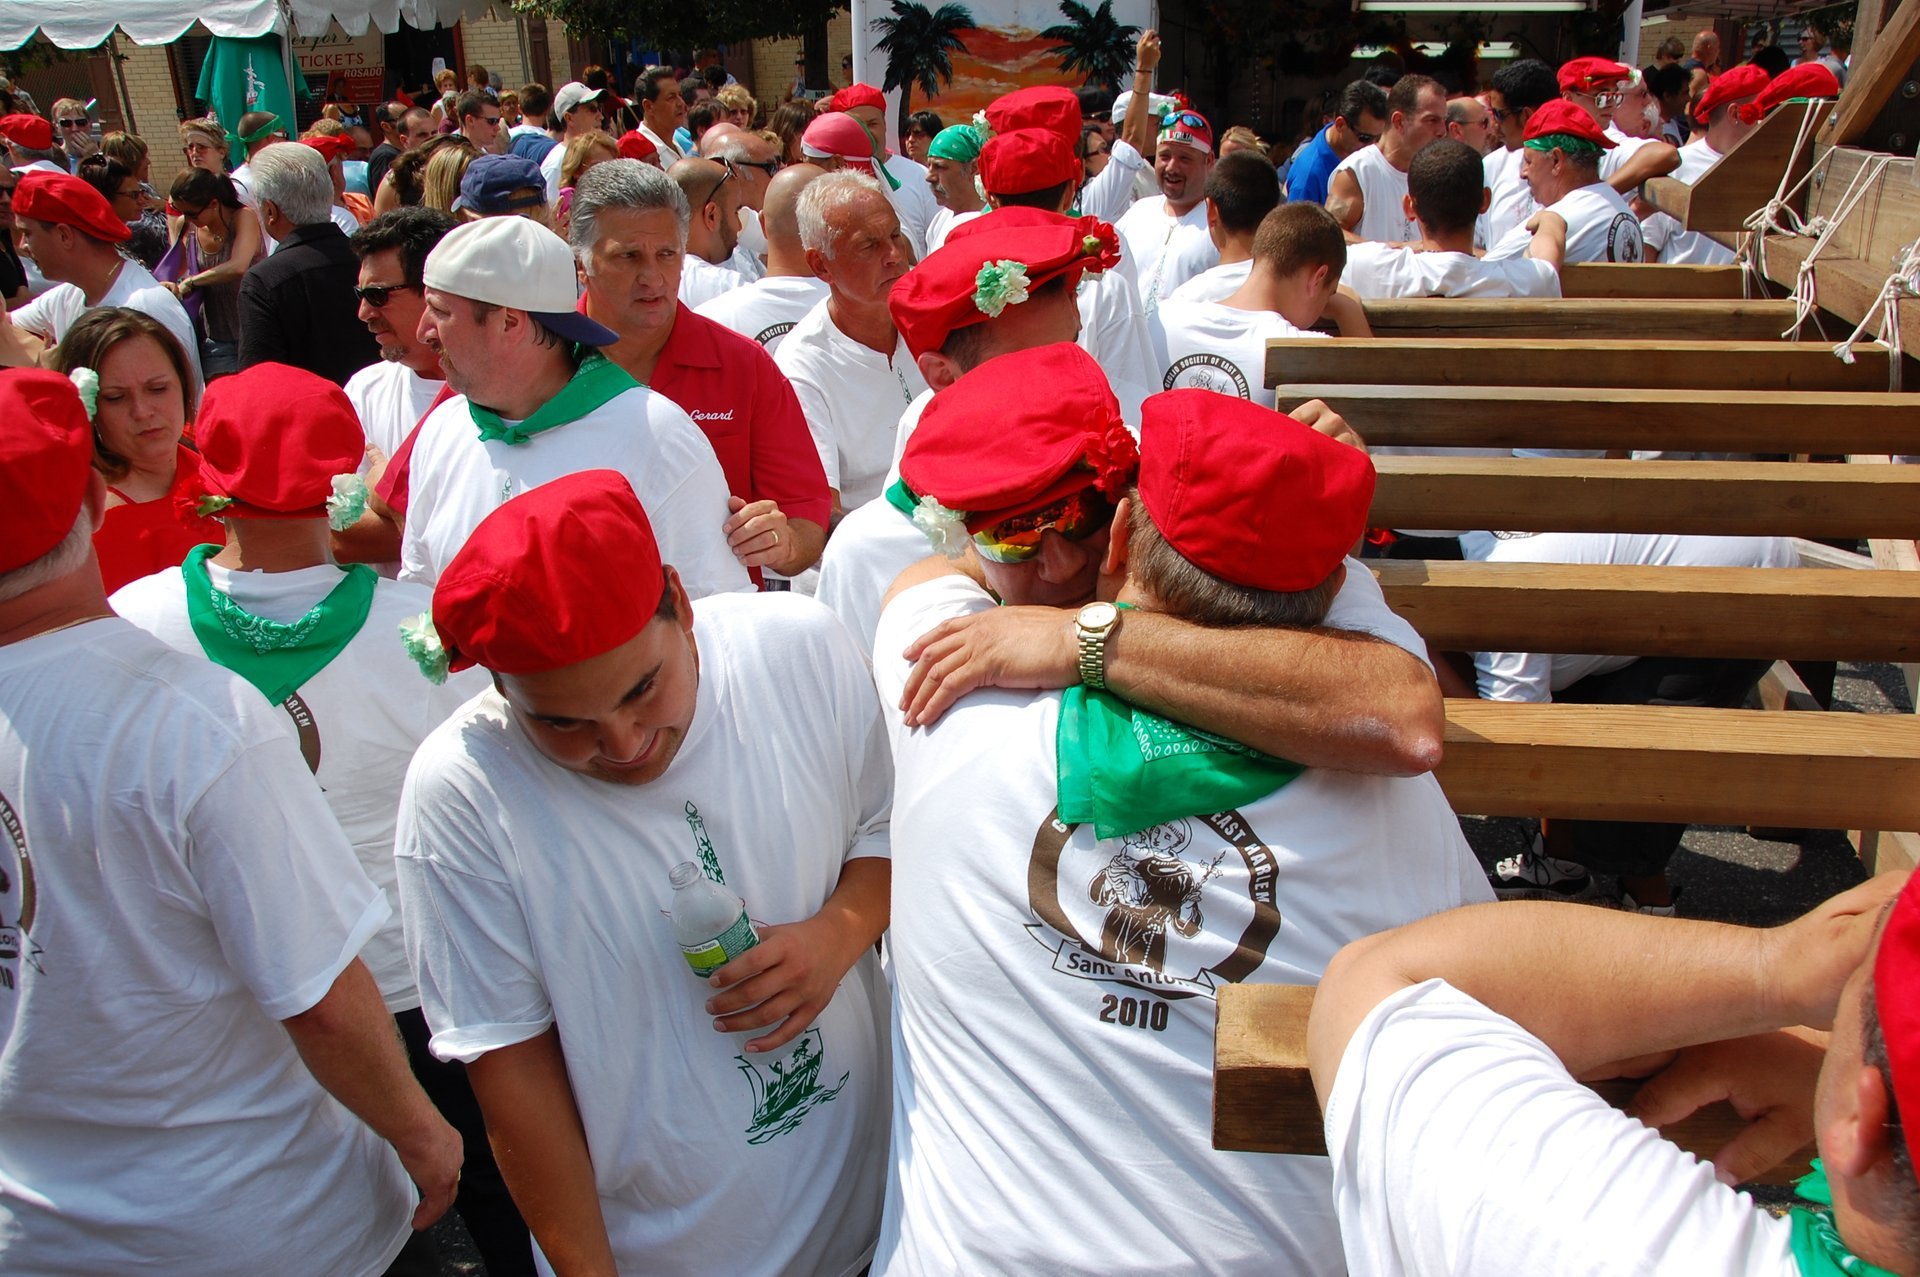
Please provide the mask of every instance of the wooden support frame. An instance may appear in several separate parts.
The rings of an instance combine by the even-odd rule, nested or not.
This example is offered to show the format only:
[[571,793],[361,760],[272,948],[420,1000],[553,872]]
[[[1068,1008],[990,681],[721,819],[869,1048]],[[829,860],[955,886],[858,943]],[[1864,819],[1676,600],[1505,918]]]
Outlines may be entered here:
[[1265,384],[1327,382],[1364,385],[1382,381],[1384,372],[1401,385],[1477,385],[1496,375],[1501,386],[1581,387],[1630,389],[1660,387],[1663,392],[1700,389],[1787,390],[1807,392],[1884,391],[1888,383],[1888,354],[1884,347],[1869,344],[1856,349],[1854,364],[1843,363],[1825,344],[1812,342],[1714,340],[1678,341],[1636,338],[1603,341],[1472,337],[1438,338],[1396,337],[1324,338],[1273,338],[1268,344]]
[[1790,105],[1774,111],[1691,185],[1670,177],[1651,179],[1646,185],[1648,197],[1655,206],[1681,221],[1687,230],[1737,231],[1747,218],[1768,203],[1782,186],[1782,173],[1788,174],[1785,184],[1790,189],[1814,162],[1815,132],[1801,133],[1809,111],[1823,119],[1833,108],[1831,102],[1817,101],[1800,106]]
[[1754,301],[1689,300],[1654,302],[1641,299],[1483,299],[1413,298],[1369,301],[1364,307],[1372,331],[1378,336],[1403,337],[1615,338],[1630,333],[1643,340],[1692,340],[1706,335],[1729,340],[1763,340],[1775,338],[1793,322],[1793,304],[1776,300]]
[[1685,265],[1594,262],[1564,264],[1560,271],[1563,298],[1717,299],[1730,300],[1743,298],[1742,271],[1733,265]]
[[1860,54],[1821,140],[1832,145],[1849,145],[1860,141],[1897,91],[1908,68],[1920,57],[1920,5],[1903,0],[1871,38],[1871,43]]
[[1458,459],[1429,456],[1375,457],[1378,480],[1370,519],[1373,526],[1409,528],[1493,528],[1510,531],[1578,531],[1905,538],[1920,536],[1920,474],[1902,474],[1920,467],[1875,467],[1820,464],[1482,458]]

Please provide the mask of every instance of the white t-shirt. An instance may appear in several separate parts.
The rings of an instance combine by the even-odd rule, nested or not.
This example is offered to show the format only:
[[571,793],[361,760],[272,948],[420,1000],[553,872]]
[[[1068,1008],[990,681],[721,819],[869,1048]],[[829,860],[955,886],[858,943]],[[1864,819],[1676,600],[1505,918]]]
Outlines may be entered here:
[[[280,707],[298,736],[302,754],[371,881],[395,904],[394,837],[402,778],[419,742],[466,701],[491,684],[485,672],[474,668],[451,675],[439,686],[423,676],[398,639],[399,624],[432,609],[432,591],[407,583],[379,580],[365,626],[339,654]],[[207,568],[212,585],[255,615],[284,624],[299,620],[341,582],[342,572],[331,564],[278,573],[234,572],[209,561]],[[178,651],[206,659],[190,622],[182,570],[176,567],[131,583],[110,598],[115,612]],[[360,952],[392,1012],[419,1006],[396,911]]]
[[1419,297],[1561,297],[1559,273],[1549,263],[1528,257],[1488,260],[1463,252],[1423,251],[1410,247],[1396,248],[1370,241],[1349,245],[1341,282],[1364,299]]
[[[1643,234],[1647,248],[1659,250],[1661,264],[1694,265],[1726,265],[1735,261],[1736,255],[1733,250],[1702,232],[1686,232],[1678,220],[1665,212],[1656,212],[1643,221]],[[1723,157],[1709,146],[1704,135],[1679,148],[1680,163],[1672,176],[1690,185],[1695,183]]]
[[712,991],[689,971],[669,925],[672,866],[709,857],[759,924],[812,918],[837,885],[846,859],[888,855],[889,758],[870,676],[837,622],[811,599],[778,596],[704,599],[694,606],[701,674],[692,723],[665,775],[642,787],[613,784],[561,769],[530,746],[496,691],[485,692],[423,743],[406,781],[398,846],[402,906],[435,1054],[465,1062],[558,1026],[617,1265],[626,1273],[702,1272],[722,1255],[730,1272],[853,1274],[866,1262],[876,1232],[888,1106],[886,994],[873,952],[858,960],[816,1022],[793,1045],[764,1056],[743,1053],[748,1034],[720,1035],[703,1005]]
[[936,251],[943,246],[949,233],[957,226],[981,216],[985,209],[965,212],[956,212],[942,205],[937,210],[930,221],[927,234],[929,253]]
[[548,204],[552,205],[558,201],[561,189],[560,182],[565,155],[566,141],[561,141],[552,148],[540,162],[540,169],[546,183],[546,196]]
[[935,215],[940,209],[928,183],[928,169],[908,157],[890,152],[884,162],[885,168],[899,184],[897,189],[891,189],[884,178],[879,179],[883,187],[888,187],[887,195],[914,250],[916,259],[923,258],[928,254],[928,231]]
[[1277,403],[1275,392],[1266,386],[1266,344],[1269,338],[1326,336],[1316,332],[1299,330],[1276,312],[1244,310],[1213,302],[1178,302],[1170,299],[1162,304],[1152,326],[1157,348],[1160,389],[1201,388],[1233,395],[1273,409]]
[[423,425],[412,458],[409,503],[402,544],[401,579],[433,584],[484,517],[513,497],[556,478],[590,469],[614,469],[628,478],[649,517],[664,561],[677,569],[692,597],[752,587],[720,530],[728,516],[726,480],[711,446],[686,413],[664,396],[638,386],[620,394],[586,417],[543,431],[520,445],[481,440],[465,396],[454,396],[434,411]]
[[761,344],[770,353],[775,352],[788,332],[810,311],[829,297],[829,286],[817,277],[768,276],[728,291],[694,308],[695,312]]
[[0,1270],[77,1277],[106,1273],[285,1272],[293,1255],[305,1273],[379,1274],[406,1241],[415,1195],[396,1153],[314,1081],[279,1021],[312,1009],[388,917],[388,905],[360,867],[302,763],[286,718],[234,674],[178,653],[115,617],[0,647],[0,1044]]
[[1522,149],[1511,150],[1495,149],[1482,160],[1486,186],[1490,194],[1489,211],[1485,214],[1487,246],[1498,243],[1513,230],[1524,225],[1538,209],[1530,188],[1520,175]]
[[[1461,535],[1463,556],[1469,560],[1493,562],[1623,564],[1711,567],[1796,567],[1799,562],[1791,540],[1783,537],[1736,537],[1658,534],[1475,532]],[[1485,700],[1549,703],[1554,693],[1588,676],[1620,670],[1637,659],[1630,656],[1496,652],[1479,652],[1474,655],[1478,693]]]
[[847,513],[828,540],[821,559],[816,599],[835,613],[868,659],[885,594],[902,571],[934,553],[926,534],[882,496]]
[[642,121],[636,130],[653,143],[659,152],[658,158],[662,168],[669,168],[685,156],[675,142],[674,137],[671,133],[663,137],[652,130]]
[[345,382],[344,390],[359,416],[368,444],[390,458],[423,416],[445,384],[442,380],[423,378],[405,365],[383,360],[358,371]]
[[[123,258],[117,275],[97,307],[125,307],[142,312],[162,324],[180,342],[192,372],[194,398],[203,386],[198,340],[192,322],[178,300],[140,263]],[[82,288],[65,282],[50,289],[10,314],[11,323],[54,344],[60,342],[74,323],[89,310]]]
[[1169,301],[1221,301],[1243,286],[1250,275],[1252,259],[1215,266],[1184,282],[1170,294]]
[[[1641,225],[1624,199],[1605,182],[1598,182],[1569,192],[1549,207],[1566,221],[1567,229],[1563,261],[1567,264],[1594,262],[1636,263],[1643,259]],[[1488,249],[1486,260],[1495,261],[1526,256],[1532,242],[1532,234],[1522,225],[1511,230]]]
[[1137,285],[1123,269],[1083,274],[1076,291],[1076,302],[1080,315],[1080,331],[1076,342],[1107,372],[1110,380],[1151,381],[1154,357],[1147,320],[1143,314]]
[[1610,125],[1604,132],[1616,144],[1603,153],[1600,165],[1600,175],[1603,181],[1612,178],[1639,149],[1654,143],[1665,144],[1662,138],[1638,138],[1627,136]]
[[1524,1028],[1440,980],[1430,980],[1387,997],[1359,1024],[1342,1057],[1324,1116],[1335,1203],[1350,1277],[1450,1277],[1454,1274],[1583,1277],[1679,1273],[1711,1277],[1798,1277],[1788,1222],[1757,1210],[1749,1197],[1717,1182],[1712,1169],[1574,1080],[1550,1048]]
[[1218,263],[1218,250],[1211,240],[1206,221],[1206,203],[1203,199],[1181,216],[1170,215],[1164,195],[1138,200],[1114,225],[1122,241],[1124,258],[1131,263],[1148,315],[1184,282]]
[[927,386],[903,339],[897,336],[891,357],[850,339],[831,321],[828,301],[821,301],[797,323],[775,354],[776,365],[790,380],[814,438],[830,487],[839,493],[843,508],[849,510],[878,496],[893,452],[899,413]]
[[1117,135],[1109,145],[1109,160],[1100,173],[1087,181],[1080,191],[1077,202],[1081,214],[1094,216],[1105,222],[1114,223],[1126,213],[1135,201],[1138,180],[1143,177],[1151,178],[1154,160]]
[[680,301],[691,309],[732,291],[746,283],[746,278],[729,264],[715,265],[689,252],[683,255],[681,278],[678,295]]
[[1350,174],[1359,186],[1363,201],[1362,216],[1352,232],[1363,240],[1387,242],[1408,242],[1418,238],[1417,228],[1405,210],[1405,198],[1408,193],[1408,175],[1389,161],[1376,143],[1360,148],[1340,161],[1328,179],[1343,172]]
[[905,730],[896,707],[908,666],[896,653],[937,622],[992,607],[985,593],[964,578],[947,577],[905,590],[881,616],[874,668],[895,751],[895,837],[915,854],[896,861],[889,951],[895,1013],[893,1160],[875,1274],[956,1273],[1269,1272],[1330,1275],[1341,1271],[1328,1164],[1321,1159],[1214,1151],[1209,1136],[1216,987],[1226,982],[1314,983],[1338,948],[1351,939],[1490,896],[1484,877],[1433,777],[1399,779],[1315,769],[1237,811],[1179,819],[1121,840],[1055,823],[1057,693],[989,691],[969,695],[930,728]]

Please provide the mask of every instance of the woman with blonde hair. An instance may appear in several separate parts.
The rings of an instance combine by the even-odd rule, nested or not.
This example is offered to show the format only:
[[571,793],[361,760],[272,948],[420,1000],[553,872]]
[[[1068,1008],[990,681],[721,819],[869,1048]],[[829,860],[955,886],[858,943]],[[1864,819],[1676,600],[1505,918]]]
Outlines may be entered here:
[[427,163],[423,176],[421,202],[424,206],[451,213],[460,193],[460,185],[467,168],[477,153],[469,142],[461,145],[444,147],[437,151]]
[[552,229],[564,238],[568,232],[573,191],[578,178],[596,164],[619,157],[618,145],[607,133],[596,131],[570,140],[565,145],[560,173],[560,189],[551,220]]
[[374,211],[377,216],[401,206],[421,206],[424,202],[425,169],[434,157],[448,149],[463,149],[473,154],[472,144],[461,136],[449,134],[433,138],[418,146],[402,152],[388,167],[374,200]]
[[745,87],[736,83],[724,86],[714,97],[723,112],[723,119],[744,131],[750,130],[758,108],[755,100]]
[[179,135],[188,166],[221,175],[228,174],[229,150],[224,130],[216,119],[207,118],[182,121],[179,125]]

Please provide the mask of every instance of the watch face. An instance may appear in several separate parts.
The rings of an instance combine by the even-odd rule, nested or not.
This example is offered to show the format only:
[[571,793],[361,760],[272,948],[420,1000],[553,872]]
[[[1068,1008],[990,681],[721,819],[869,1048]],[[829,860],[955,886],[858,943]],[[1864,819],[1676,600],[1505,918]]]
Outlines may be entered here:
[[1088,604],[1081,609],[1076,619],[1082,627],[1095,629],[1112,624],[1117,619],[1118,613],[1117,608],[1110,602],[1101,601]]

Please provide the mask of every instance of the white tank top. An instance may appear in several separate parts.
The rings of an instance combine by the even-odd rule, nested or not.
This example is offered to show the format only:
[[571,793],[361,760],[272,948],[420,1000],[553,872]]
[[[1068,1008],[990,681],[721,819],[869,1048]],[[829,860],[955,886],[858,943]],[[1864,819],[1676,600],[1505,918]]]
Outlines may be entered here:
[[1361,148],[1340,162],[1334,172],[1350,172],[1360,186],[1364,204],[1362,216],[1353,232],[1362,239],[1387,242],[1410,242],[1418,238],[1413,221],[1406,215],[1404,201],[1408,191],[1408,174],[1395,168],[1375,144]]

